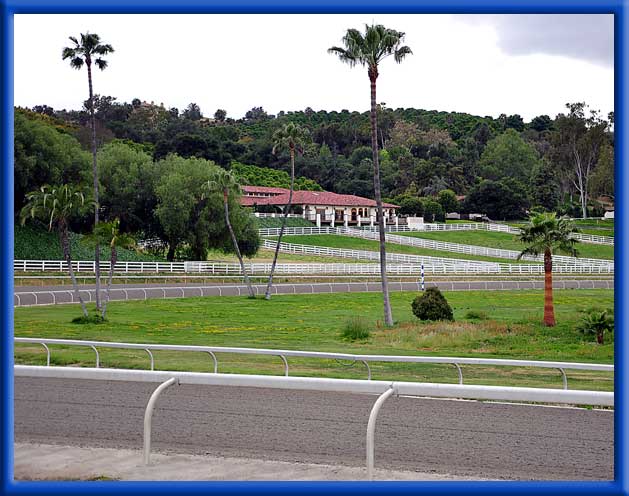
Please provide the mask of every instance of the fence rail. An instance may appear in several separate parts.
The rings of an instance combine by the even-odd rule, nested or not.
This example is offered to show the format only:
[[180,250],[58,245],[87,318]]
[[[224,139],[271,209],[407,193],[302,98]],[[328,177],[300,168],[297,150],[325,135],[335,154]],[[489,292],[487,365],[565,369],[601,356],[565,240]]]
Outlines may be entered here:
[[367,479],[372,481],[375,456],[375,425],[380,408],[387,398],[395,394],[399,395],[441,398],[456,398],[498,401],[524,401],[541,403],[614,406],[614,392],[574,391],[552,389],[461,385],[381,381],[288,377],[180,372],[166,372],[109,369],[93,369],[69,367],[44,367],[16,365],[13,372],[16,377],[32,377],[118,381],[150,382],[160,384],[151,395],[145,410],[143,436],[143,459],[145,464],[150,464],[152,416],[155,405],[162,391],[174,384],[188,385],[277,388],[275,389],[336,392],[350,394],[379,394],[378,398],[371,409],[366,434],[366,457]]
[[[518,228],[504,224],[492,223],[467,223],[437,224],[425,223],[421,227],[411,228],[405,225],[393,226],[386,226],[385,232],[423,232],[446,231],[464,231],[481,230],[493,232],[500,232],[512,234],[518,234],[522,231]],[[284,231],[284,235],[305,235],[328,234],[343,234],[339,230],[347,229],[349,228],[325,226],[327,227],[286,227]],[[587,243],[610,245],[614,245],[614,237],[587,234],[581,233],[576,233],[572,236],[578,240]],[[279,236],[279,228],[266,228],[258,230],[261,237],[275,236]],[[378,227],[372,227],[368,226],[358,227],[355,226],[348,229],[363,231],[374,232],[378,232]]]
[[604,372],[614,372],[614,365],[567,362],[480,358],[391,355],[377,355],[338,353],[292,350],[203,346],[129,343],[75,340],[40,338],[22,338],[16,337],[13,342],[43,345],[47,353],[47,365],[50,366],[51,353],[49,345],[77,346],[88,347],[94,350],[96,354],[96,367],[99,368],[99,359],[98,348],[136,349],[145,351],[150,358],[150,368],[154,371],[154,364],[153,351],[172,351],[206,353],[213,357],[214,373],[218,373],[218,364],[217,353],[264,355],[280,357],[284,365],[284,375],[289,376],[289,367],[287,358],[308,358],[346,360],[356,362],[361,362],[365,365],[369,380],[371,380],[371,370],[368,363],[375,362],[449,364],[457,368],[459,380],[459,384],[463,384],[463,377],[461,365],[479,365],[545,368],[556,369],[562,373],[564,389],[568,389],[567,377],[564,370],[584,370]]

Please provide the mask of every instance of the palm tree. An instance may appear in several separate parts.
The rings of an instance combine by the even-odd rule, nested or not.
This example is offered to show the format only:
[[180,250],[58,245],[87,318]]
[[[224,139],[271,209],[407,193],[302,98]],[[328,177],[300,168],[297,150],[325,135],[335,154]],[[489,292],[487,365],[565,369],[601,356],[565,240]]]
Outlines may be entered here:
[[[214,173],[212,178],[203,185],[203,188],[207,190],[209,194],[216,192],[222,192],[224,205],[225,221],[231,237],[236,254],[238,258],[243,276],[247,285],[250,298],[255,298],[255,293],[245,267],[242,255],[239,247],[238,242],[230,221],[229,208],[229,196],[233,193],[239,193],[240,189],[239,184],[231,173],[220,168]],[[205,192],[201,197],[205,199]]]
[[574,223],[566,218],[557,218],[556,213],[540,213],[530,218],[530,224],[522,228],[518,240],[528,246],[518,255],[518,260],[527,255],[539,256],[543,254],[545,279],[544,290],[544,325],[553,327],[556,323],[554,313],[552,279],[552,257],[553,253],[559,252],[576,257],[578,253],[574,245],[579,242],[571,234],[579,232]]
[[106,295],[102,305],[101,314],[102,318],[105,319],[107,305],[110,298],[110,291],[118,255],[117,248],[131,248],[135,246],[135,240],[129,235],[125,233],[121,233],[119,228],[120,222],[118,218],[110,222],[104,222],[97,225],[91,234],[83,237],[82,241],[87,244],[92,245],[101,244],[110,246],[110,266],[107,284]]
[[279,149],[289,149],[291,163],[290,186],[288,200],[284,208],[281,226],[277,243],[275,250],[264,298],[268,301],[271,297],[271,291],[273,280],[274,271],[276,266],[280,245],[292,203],[292,199],[294,187],[295,171],[295,156],[296,152],[303,153],[303,148],[309,139],[309,134],[308,130],[295,123],[290,122],[282,127],[276,130],[272,136],[273,146],[272,153],[276,154]]
[[[92,71],[92,63],[95,63],[100,70],[104,70],[108,64],[102,57],[115,51],[110,44],[101,44],[99,35],[88,33],[84,34],[80,34],[80,42],[74,37],[69,37],[75,46],[63,48],[62,55],[63,60],[70,59],[70,64],[72,68],[79,70],[85,65],[88,73],[89,95],[88,105],[91,118],[92,137],[93,177],[95,210],[94,217],[94,227],[98,226],[99,218],[99,187],[97,161],[96,129],[95,120],[93,94]],[[95,247],[96,287],[96,306],[100,310],[100,251],[98,242]]]
[[58,232],[61,246],[76,296],[81,305],[84,316],[88,318],[88,313],[84,302],[78,289],[78,285],[73,271],[68,227],[69,219],[74,215],[80,212],[85,204],[85,192],[80,188],[76,188],[71,185],[66,184],[59,186],[52,186],[44,185],[38,190],[32,191],[26,195],[27,203],[20,212],[20,221],[23,226],[28,218],[33,219],[37,218],[47,222],[49,231],[54,229]]
[[386,325],[393,326],[393,320],[390,303],[386,266],[385,227],[381,196],[379,162],[377,128],[376,82],[379,74],[378,69],[379,63],[388,56],[393,55],[395,62],[400,63],[407,55],[413,53],[408,46],[401,46],[405,33],[386,28],[381,25],[366,25],[364,35],[355,29],[348,29],[343,39],[344,48],[334,46],[328,49],[328,53],[336,54],[341,61],[353,67],[357,64],[367,67],[371,91],[371,106],[370,110],[371,132],[372,158],[374,173],[374,190],[378,216],[378,222],[380,237],[380,262],[382,286],[384,305],[384,319]]

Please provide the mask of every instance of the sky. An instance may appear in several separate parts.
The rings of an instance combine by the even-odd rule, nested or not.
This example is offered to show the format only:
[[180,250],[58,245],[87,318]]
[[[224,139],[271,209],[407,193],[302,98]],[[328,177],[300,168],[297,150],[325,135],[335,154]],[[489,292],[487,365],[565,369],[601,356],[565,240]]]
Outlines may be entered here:
[[367,111],[369,107],[369,85],[366,68],[348,66],[326,52],[330,46],[342,46],[342,38],[348,28],[364,29],[364,24],[376,23],[406,33],[404,42],[414,52],[398,65],[390,57],[381,62],[377,100],[389,108],[410,107],[431,110],[464,112],[484,116],[520,114],[526,121],[544,113],[552,117],[565,110],[566,102],[584,101],[605,115],[613,109],[613,16],[580,14],[535,15],[367,14],[268,15],[218,14],[188,15],[43,15],[23,14],[15,16],[15,106],[29,107],[44,103],[56,109],[80,109],[88,94],[86,70],[77,71],[60,58],[63,47],[72,45],[67,37],[89,32],[100,34],[101,42],[112,44],[116,52],[108,56],[109,68],[94,73],[94,92],[115,97],[120,103],[137,99],[183,110],[191,101],[198,104],[205,116],[211,117],[218,108],[225,109],[229,117],[239,119],[253,106],[261,106],[269,113],[302,109]]

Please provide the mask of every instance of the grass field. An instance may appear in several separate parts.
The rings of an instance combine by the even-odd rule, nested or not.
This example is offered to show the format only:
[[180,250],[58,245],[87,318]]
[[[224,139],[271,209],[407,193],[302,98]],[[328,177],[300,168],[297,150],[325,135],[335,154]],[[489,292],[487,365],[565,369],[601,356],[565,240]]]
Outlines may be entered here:
[[[447,242],[473,245],[512,250],[521,251],[524,245],[518,241],[516,235],[505,233],[486,231],[440,231],[438,232],[407,232],[395,233],[401,235]],[[579,243],[577,247],[580,257],[589,258],[614,259],[614,247],[606,245],[599,245],[584,243]]]
[[[288,243],[319,246],[348,249],[375,251],[379,251],[379,243],[375,240],[328,234],[322,235],[314,235],[284,236],[282,241]],[[391,243],[387,243],[387,252],[392,253],[398,253],[412,255],[418,255],[438,257],[505,263],[516,263],[515,260],[471,255],[459,253],[441,251]]]
[[[393,315],[398,321],[393,328],[384,328],[379,324],[382,314],[381,295],[372,293],[352,294],[274,296],[272,300],[216,297],[122,302],[111,302],[108,311],[109,322],[98,325],[80,325],[69,322],[80,313],[77,306],[15,308],[15,336],[113,341],[248,347],[377,354],[490,357],[613,363],[613,344],[598,345],[584,340],[574,328],[581,316],[580,312],[596,303],[601,308],[613,307],[613,292],[608,290],[564,290],[555,292],[557,327],[549,328],[541,326],[543,293],[539,291],[454,292],[444,293],[454,310],[456,323],[421,323],[411,314],[410,303],[416,293],[392,293]],[[561,376],[554,371],[521,368],[465,366],[465,383],[561,387]],[[456,369],[446,365],[397,364],[377,363],[372,366],[374,379],[395,379],[440,382],[456,382]],[[361,364],[341,363],[331,360],[290,359],[291,373],[295,375],[366,378]],[[221,372],[281,374],[282,366],[279,358],[221,354],[219,358]],[[211,371],[211,361],[207,355],[198,353],[155,352],[157,369]],[[102,366],[146,368],[149,362],[145,353],[101,349]],[[571,388],[611,390],[613,386],[611,374],[568,371]],[[94,365],[94,351],[73,348],[68,350],[53,345],[52,363],[59,365],[71,364]],[[363,342],[347,342],[340,338],[341,329],[348,319],[358,315],[365,318],[372,336]],[[46,362],[42,347],[16,344],[16,363],[39,364]],[[465,318],[470,310],[486,314],[485,320]]]

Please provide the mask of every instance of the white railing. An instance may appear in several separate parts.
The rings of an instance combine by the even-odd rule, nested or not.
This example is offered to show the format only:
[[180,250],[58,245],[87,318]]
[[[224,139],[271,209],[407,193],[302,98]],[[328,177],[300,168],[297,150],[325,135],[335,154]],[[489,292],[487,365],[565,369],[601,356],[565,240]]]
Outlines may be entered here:
[[[428,249],[458,253],[477,256],[483,256],[516,260],[520,253],[519,251],[509,250],[446,242],[406,236],[401,236],[390,234],[386,234],[386,241],[391,243]],[[605,259],[582,258],[554,255],[552,260],[556,263],[580,265],[613,265],[613,261]],[[379,240],[379,234],[374,232],[349,228],[338,228],[338,234],[374,240]],[[542,256],[524,256],[521,260],[535,261],[539,262],[544,260]]]
[[278,389],[335,392],[353,394],[378,394],[379,396],[371,410],[368,422],[366,436],[366,457],[367,479],[372,480],[375,454],[375,425],[380,408],[389,396],[396,395],[441,398],[457,398],[496,401],[522,401],[539,403],[614,406],[614,393],[608,392],[564,390],[533,388],[486,386],[472,386],[424,383],[312,378],[200,373],[167,371],[163,372],[131,370],[103,369],[93,369],[70,367],[48,367],[15,365],[14,370],[14,377],[33,377],[67,379],[139,382],[147,382],[160,384],[151,395],[145,410],[143,436],[143,460],[146,465],[150,464],[152,416],[155,405],[162,391],[174,384],[243,387],[274,388]]
[[[121,301],[215,296],[240,296],[248,294],[248,287],[242,284],[229,284],[225,285],[154,286],[146,287],[111,287],[110,300]],[[275,284],[272,289],[274,294],[313,294],[355,292],[381,292],[381,284],[377,279],[377,275],[372,275],[375,281],[314,282],[288,283]],[[438,287],[443,291],[486,291],[543,289],[543,281],[511,279],[507,281],[501,280],[480,280],[430,281],[425,285]],[[79,303],[72,289],[65,290],[43,290],[14,292],[14,306],[21,307]],[[556,289],[614,289],[613,279],[598,279],[580,280],[555,279],[552,286]],[[389,281],[389,291],[421,291],[421,283],[417,275],[415,281]],[[95,298],[95,289],[78,289],[83,299],[92,302]],[[263,294],[267,285],[258,283],[251,285],[257,297]],[[448,275],[447,269],[439,275]],[[530,275],[522,273],[516,276]]]
[[565,370],[583,370],[603,372],[614,372],[614,365],[570,362],[480,358],[390,355],[355,354],[293,350],[185,345],[151,344],[74,340],[43,338],[25,338],[15,337],[13,342],[25,344],[39,344],[45,348],[47,355],[47,366],[50,366],[51,356],[49,345],[76,346],[91,348],[95,353],[97,369],[101,363],[98,348],[133,349],[146,351],[150,359],[150,369],[154,370],[154,360],[153,351],[171,351],[205,353],[211,355],[213,362],[213,372],[218,374],[218,359],[215,353],[275,356],[282,360],[284,367],[284,376],[289,376],[289,366],[287,358],[309,358],[343,360],[364,363],[370,381],[372,377],[371,369],[368,363],[377,362],[439,364],[447,364],[456,366],[458,377],[458,383],[463,385],[463,373],[460,365],[524,367],[541,368],[558,370],[562,376],[564,389],[569,389]]
[[[501,232],[511,234],[519,234],[522,230],[505,224],[489,223],[470,223],[436,224],[427,223],[412,229],[405,225],[394,226],[386,226],[385,232],[422,232],[445,231],[462,231],[481,230],[493,232]],[[342,227],[331,227],[287,227],[284,231],[284,235],[305,235],[328,234],[344,234],[338,230],[345,229]],[[595,244],[614,245],[614,237],[578,233],[574,233],[573,237],[582,242]],[[279,236],[279,228],[259,229],[260,237]],[[349,229],[363,231],[378,232],[378,227],[372,227],[368,226],[358,227],[354,226]]]
[[[400,254],[387,252],[387,261],[404,264],[419,265],[424,264],[425,271],[437,271],[442,274],[445,269],[451,273],[459,271],[466,273],[476,272],[481,273],[537,274],[545,273],[543,265],[500,263],[425,256]],[[289,243],[281,243],[279,252],[303,255],[345,258],[379,261],[380,257],[379,252],[334,248],[311,245],[304,245]],[[588,264],[580,264],[576,263],[564,264],[560,261],[553,265],[553,273],[614,274],[614,263]],[[264,238],[263,243],[264,248],[274,249],[277,242]]]

